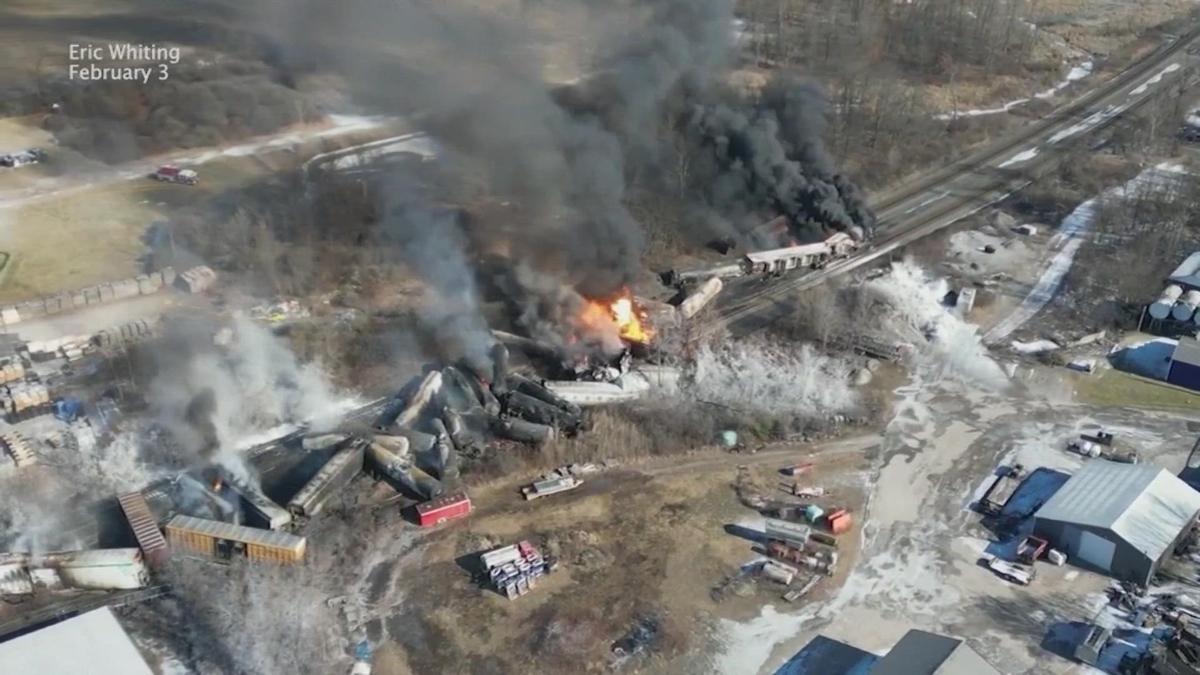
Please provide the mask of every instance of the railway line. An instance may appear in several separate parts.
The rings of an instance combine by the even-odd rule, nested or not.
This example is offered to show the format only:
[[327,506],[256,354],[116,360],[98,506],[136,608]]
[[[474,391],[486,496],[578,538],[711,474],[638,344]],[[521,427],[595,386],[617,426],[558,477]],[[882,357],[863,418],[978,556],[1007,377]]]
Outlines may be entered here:
[[1121,117],[1151,101],[1168,83],[1188,74],[1197,61],[1195,56],[1200,49],[1200,26],[1168,42],[1104,84],[1003,139],[874,200],[873,206],[878,218],[876,236],[854,255],[812,272],[767,282],[755,278],[729,284],[728,292],[716,302],[717,316],[702,328],[706,333],[725,327],[735,334],[745,334],[764,326],[788,310],[786,299],[796,292],[812,288],[842,274],[855,270],[1006,198],[1030,184],[1059,161],[1066,150],[1087,143]]

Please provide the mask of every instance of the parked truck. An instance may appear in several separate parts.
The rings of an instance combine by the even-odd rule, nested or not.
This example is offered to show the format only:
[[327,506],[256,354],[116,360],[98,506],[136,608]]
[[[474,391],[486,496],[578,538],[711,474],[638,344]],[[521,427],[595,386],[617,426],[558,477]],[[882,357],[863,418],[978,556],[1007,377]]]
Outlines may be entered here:
[[992,484],[980,500],[979,507],[982,512],[989,515],[999,515],[1012,497],[1021,483],[1024,472],[1023,465],[1015,464],[1010,467],[1002,467]]
[[196,185],[198,182],[198,176],[196,172],[192,170],[182,169],[173,165],[165,165],[160,167],[150,176],[154,179],[161,182],[166,182],[189,185]]

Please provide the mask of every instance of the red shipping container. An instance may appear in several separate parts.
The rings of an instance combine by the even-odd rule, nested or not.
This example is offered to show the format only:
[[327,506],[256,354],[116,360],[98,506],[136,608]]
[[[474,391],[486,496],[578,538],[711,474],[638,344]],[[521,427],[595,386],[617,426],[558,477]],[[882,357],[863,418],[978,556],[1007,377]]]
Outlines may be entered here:
[[452,519],[464,517],[472,511],[472,504],[465,492],[455,492],[417,505],[415,509],[419,526],[425,527],[437,525]]
[[841,534],[850,530],[853,524],[853,520],[850,514],[843,509],[840,509],[829,515],[827,520],[830,530],[834,534]]

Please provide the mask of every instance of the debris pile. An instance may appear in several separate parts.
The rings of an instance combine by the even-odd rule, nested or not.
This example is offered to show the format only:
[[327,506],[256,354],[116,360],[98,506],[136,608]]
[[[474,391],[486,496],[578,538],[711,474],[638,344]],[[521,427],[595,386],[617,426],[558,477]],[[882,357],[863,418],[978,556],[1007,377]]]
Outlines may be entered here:
[[539,550],[528,541],[522,540],[516,544],[506,546],[481,554],[480,559],[490,585],[493,589],[511,599],[522,596],[534,588],[538,580],[555,569],[556,563],[553,558],[541,554]]

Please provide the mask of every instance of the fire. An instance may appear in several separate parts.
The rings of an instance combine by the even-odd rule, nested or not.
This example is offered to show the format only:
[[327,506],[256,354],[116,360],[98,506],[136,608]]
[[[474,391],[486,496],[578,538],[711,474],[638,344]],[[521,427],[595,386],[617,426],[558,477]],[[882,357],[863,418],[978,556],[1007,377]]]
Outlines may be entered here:
[[636,304],[628,290],[623,290],[619,296],[610,301],[589,300],[579,320],[585,325],[596,326],[610,323],[616,325],[620,337],[629,342],[644,344],[650,342],[654,335],[653,329],[647,324],[645,312]]
[[648,343],[653,336],[653,331],[643,324],[644,314],[635,306],[631,297],[626,296],[619,298],[610,304],[610,310],[619,330],[620,337],[632,342],[643,343]]
[[220,493],[223,487],[223,481],[219,476],[213,480],[212,484],[212,488],[213,492]]

